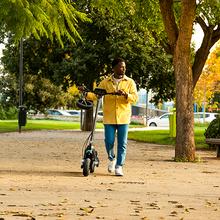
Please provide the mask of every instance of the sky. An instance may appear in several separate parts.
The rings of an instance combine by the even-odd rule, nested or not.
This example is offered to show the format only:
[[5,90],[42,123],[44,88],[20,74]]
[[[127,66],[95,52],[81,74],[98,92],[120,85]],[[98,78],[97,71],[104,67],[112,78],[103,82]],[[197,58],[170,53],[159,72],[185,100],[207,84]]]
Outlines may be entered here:
[[3,44],[0,44],[0,58],[2,55]]
[[196,43],[195,44],[195,49],[198,50],[201,45],[203,38],[204,34],[203,31],[199,25],[197,25],[199,24],[195,25],[195,32],[193,36],[192,37],[192,42]]

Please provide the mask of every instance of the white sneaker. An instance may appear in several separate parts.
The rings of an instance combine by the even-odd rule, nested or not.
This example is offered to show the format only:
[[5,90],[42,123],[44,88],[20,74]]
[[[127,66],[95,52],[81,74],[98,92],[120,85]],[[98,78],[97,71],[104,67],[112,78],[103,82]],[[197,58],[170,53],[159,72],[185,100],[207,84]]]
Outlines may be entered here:
[[116,159],[115,159],[111,161],[109,161],[108,168],[108,172],[111,173],[115,171]]
[[123,171],[122,166],[116,166],[115,171],[115,175],[118,176],[123,176]]

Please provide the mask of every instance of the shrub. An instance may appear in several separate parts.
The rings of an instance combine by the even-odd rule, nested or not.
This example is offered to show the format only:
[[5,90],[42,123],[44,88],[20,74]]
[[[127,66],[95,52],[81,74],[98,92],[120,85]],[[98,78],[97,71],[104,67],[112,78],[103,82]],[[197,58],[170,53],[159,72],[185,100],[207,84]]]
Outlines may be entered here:
[[5,120],[7,118],[6,115],[5,111],[1,105],[0,106],[0,120]]
[[10,107],[6,109],[7,108],[3,108],[0,104],[0,120],[6,120],[17,119],[18,117],[18,111],[16,107]]
[[15,107],[9,107],[7,111],[6,112],[6,116],[8,120],[17,119],[18,117],[18,109]]
[[207,129],[206,129],[204,134],[206,138],[220,138],[220,117],[218,117],[212,121],[209,125]]

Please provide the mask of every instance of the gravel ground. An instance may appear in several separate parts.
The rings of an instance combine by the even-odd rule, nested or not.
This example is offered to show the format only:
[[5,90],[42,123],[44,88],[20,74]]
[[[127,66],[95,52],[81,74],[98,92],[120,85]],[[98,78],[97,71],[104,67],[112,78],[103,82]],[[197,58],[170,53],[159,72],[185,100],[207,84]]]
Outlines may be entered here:
[[198,151],[197,155],[202,159],[200,163],[176,163],[171,160],[174,155],[174,149],[169,146],[163,146],[129,141],[127,158],[123,177],[117,177],[107,172],[107,159],[105,151],[102,130],[95,133],[95,146],[99,155],[100,165],[89,177],[84,177],[80,168],[82,156],[82,146],[89,133],[77,131],[37,131],[35,132],[9,133],[0,134],[0,220],[22,219],[27,220],[35,219],[58,220],[92,219],[129,220],[184,220],[220,220],[220,160],[216,158],[216,153],[211,151]]

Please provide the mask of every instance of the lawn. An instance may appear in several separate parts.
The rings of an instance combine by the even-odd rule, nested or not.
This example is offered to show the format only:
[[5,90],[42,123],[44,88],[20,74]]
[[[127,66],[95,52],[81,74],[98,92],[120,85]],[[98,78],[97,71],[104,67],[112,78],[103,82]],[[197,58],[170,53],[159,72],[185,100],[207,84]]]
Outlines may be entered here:
[[[175,138],[173,138],[169,137],[169,130],[147,130],[145,131],[130,131],[128,137],[130,139],[148,143],[152,143],[166,145],[174,145],[175,143]],[[56,120],[28,120],[26,126],[22,127],[22,131],[35,130],[65,130],[80,129],[80,125],[79,122],[62,121]],[[199,148],[208,148],[208,146],[205,142],[204,132],[208,125],[196,124],[195,127],[195,139],[196,147]],[[7,132],[14,132],[18,131],[18,124],[17,120],[0,120],[0,133]],[[103,124],[101,123],[97,123],[96,128],[103,128]],[[140,125],[132,125],[129,127],[140,127]]]
[[[42,119],[38,120],[27,120],[27,122],[26,126],[22,127],[23,132],[24,131],[31,130],[61,130],[76,129],[80,129],[80,123],[78,122],[65,121],[57,120],[45,120]],[[18,124],[17,120],[0,120],[0,133],[7,132],[14,132],[18,131]],[[96,128],[103,128],[103,124],[97,121]],[[136,124],[129,126],[131,127],[144,127],[141,125],[134,125]]]
[[[129,132],[129,136],[128,134],[129,139],[143,142],[159,144],[166,145],[175,145],[175,138],[170,137],[169,134],[169,130],[149,130],[145,131],[133,131]],[[208,124],[195,124],[195,130],[194,128],[195,136],[195,140],[196,148],[199,149],[203,148],[208,149],[208,145],[205,142],[205,138],[204,134],[206,127],[207,129]]]
[[[28,120],[26,126],[21,128],[23,131],[32,130],[56,130],[75,129],[79,129],[80,127],[79,122],[60,121],[54,120]],[[13,132],[18,131],[18,124],[17,120],[0,120],[0,132]]]

